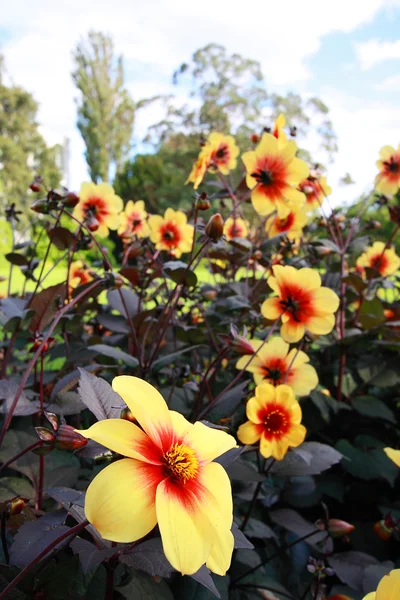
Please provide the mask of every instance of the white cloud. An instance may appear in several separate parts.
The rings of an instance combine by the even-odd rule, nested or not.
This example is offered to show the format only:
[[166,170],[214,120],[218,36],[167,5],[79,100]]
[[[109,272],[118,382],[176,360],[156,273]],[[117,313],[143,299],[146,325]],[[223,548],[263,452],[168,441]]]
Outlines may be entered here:
[[355,43],[355,48],[362,70],[368,70],[381,63],[388,60],[396,60],[400,59],[400,40],[392,41],[388,41],[373,39],[366,42]]
[[[343,0],[328,3],[317,0],[287,0],[285,4],[263,0],[254,0],[248,7],[230,0],[203,0],[197,3],[184,0],[155,0],[148,2],[132,0],[76,0],[60,3],[49,0],[14,0],[2,9],[2,27],[12,36],[2,47],[8,69],[14,80],[32,92],[40,104],[39,121],[53,135],[62,139],[65,135],[71,139],[71,167],[72,181],[75,188],[86,175],[86,167],[83,155],[83,144],[75,127],[76,111],[73,98],[77,95],[70,75],[73,65],[71,53],[77,42],[90,29],[102,30],[113,35],[117,52],[124,55],[127,72],[136,73],[127,83],[135,99],[159,93],[174,91],[169,81],[173,71],[183,61],[187,61],[195,50],[211,42],[216,42],[226,46],[230,52],[237,52],[261,62],[269,90],[292,89],[306,91],[312,77],[306,63],[307,58],[318,52],[323,35],[337,31],[350,32],[361,25],[370,22],[381,8],[400,4],[400,0],[363,0],[362,11],[358,2]],[[157,120],[162,114],[155,105],[138,116],[137,132],[142,133],[152,119]],[[349,130],[341,141],[349,140]]]
[[383,81],[376,85],[376,89],[381,90],[386,92],[399,91],[400,89],[400,75],[393,75],[395,76],[390,76],[384,79]]

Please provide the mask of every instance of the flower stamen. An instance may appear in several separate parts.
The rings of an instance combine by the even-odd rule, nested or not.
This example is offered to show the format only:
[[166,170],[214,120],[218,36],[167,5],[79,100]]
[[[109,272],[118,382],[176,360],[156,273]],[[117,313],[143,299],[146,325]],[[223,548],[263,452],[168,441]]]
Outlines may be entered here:
[[184,444],[174,444],[164,455],[164,462],[171,476],[185,483],[186,481],[194,478],[197,474],[199,465],[198,460],[193,450],[188,446]]

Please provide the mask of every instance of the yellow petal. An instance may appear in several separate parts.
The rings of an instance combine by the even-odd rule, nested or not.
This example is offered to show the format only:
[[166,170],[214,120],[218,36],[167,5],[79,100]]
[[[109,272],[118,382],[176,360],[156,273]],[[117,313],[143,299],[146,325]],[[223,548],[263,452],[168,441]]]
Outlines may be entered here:
[[314,297],[319,295],[321,289],[329,289],[327,288],[320,288],[321,284],[321,278],[319,274],[315,269],[307,268],[301,268],[297,273],[298,280],[301,286],[305,290],[311,290],[316,289]]
[[[251,197],[251,201],[256,212],[261,216],[265,216],[271,213],[275,210],[276,206],[269,198],[265,193],[260,190],[259,185],[252,190]],[[246,179],[248,187],[252,187]]]
[[306,428],[300,424],[295,424],[290,430],[283,438],[287,444],[291,447],[297,447],[304,442],[306,434]]
[[376,592],[371,592],[364,596],[363,600],[376,600]]
[[160,480],[161,469],[133,459],[128,458],[117,461],[103,469],[94,479],[88,487],[85,500],[85,513],[86,517],[105,539],[123,543],[129,543],[139,539],[146,535],[153,529],[157,522],[155,503],[156,490]]
[[165,555],[172,566],[183,574],[189,575],[195,573],[206,561],[210,555],[214,538],[214,529],[194,493],[188,489],[183,489],[183,493],[168,479],[159,484],[156,495],[156,511]]
[[184,442],[188,444],[196,453],[200,462],[204,464],[209,462],[236,446],[236,441],[232,436],[223,431],[209,427],[200,422],[196,422],[189,430],[184,439]]
[[160,448],[169,447],[171,440],[172,424],[168,408],[161,394],[150,384],[139,378],[128,376],[118,376],[113,379],[112,384],[113,389],[122,397],[137,420],[144,430]]
[[306,325],[307,329],[312,333],[319,335],[325,335],[331,332],[335,325],[335,318],[333,314],[329,314],[322,316],[317,316],[309,318]]
[[384,451],[390,460],[394,462],[396,466],[400,467],[400,450],[396,450],[389,447],[385,447],[387,448],[384,448]]
[[309,174],[309,168],[307,164],[302,160],[298,158],[293,158],[293,159],[288,166],[288,179],[289,183],[296,185],[301,181],[308,178]]
[[213,572],[218,575],[222,576],[226,575],[231,563],[233,550],[234,550],[234,537],[229,529],[222,529],[217,532],[215,536],[211,552],[206,562],[206,566]]
[[244,444],[253,444],[259,441],[261,435],[261,431],[260,427],[250,421],[248,421],[241,425],[238,430],[237,435],[238,439]]
[[395,148],[389,145],[384,145],[380,150],[379,154],[382,161],[387,161],[392,156],[396,153]]
[[336,293],[332,290],[326,287],[322,287],[313,291],[313,305],[317,312],[322,314],[327,313],[334,312],[338,309],[339,305],[339,298]]
[[278,154],[279,152],[278,142],[276,138],[272,134],[268,133],[263,133],[261,140],[257,147],[255,151],[257,156],[264,156],[262,155],[274,156]]
[[304,335],[305,331],[305,327],[303,323],[290,322],[286,322],[281,326],[280,333],[284,340],[290,343],[295,343],[299,341]]
[[382,578],[377,588],[376,593],[376,600],[399,600],[400,596],[400,569],[393,570]]
[[269,298],[263,302],[261,308],[261,312],[263,316],[267,319],[271,320],[275,320],[281,316],[283,312],[283,310],[279,303],[280,303],[279,298]]
[[86,430],[76,430],[85,438],[94,440],[113,451],[125,456],[154,464],[162,464],[159,455],[152,441],[141,429],[131,422],[121,419],[105,419],[96,423]]

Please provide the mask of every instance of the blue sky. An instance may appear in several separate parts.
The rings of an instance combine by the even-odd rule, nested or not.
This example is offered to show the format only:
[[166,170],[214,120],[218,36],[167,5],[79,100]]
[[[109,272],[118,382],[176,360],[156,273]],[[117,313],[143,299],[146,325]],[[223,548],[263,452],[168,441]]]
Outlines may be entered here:
[[[174,91],[169,81],[174,69],[197,49],[211,42],[221,43],[229,50],[260,61],[270,92],[295,91],[307,96],[320,96],[329,107],[339,142],[339,153],[329,169],[328,179],[334,190],[334,202],[347,201],[370,188],[375,175],[375,162],[380,147],[385,144],[398,145],[400,137],[400,0],[337,0],[329,3],[318,0],[286,0],[284,4],[265,0],[255,0],[249,5],[223,0],[203,0],[199,3],[191,3],[186,0],[155,0],[145,3],[134,0],[72,0],[62,4],[49,0],[14,0],[2,8],[1,50],[5,57],[9,77],[32,92],[40,105],[39,120],[45,136],[51,144],[68,136],[71,146],[70,174],[72,187],[78,189],[81,181],[87,178],[83,143],[76,128],[75,92],[70,75],[72,67],[71,52],[76,43],[90,28],[102,30],[113,36],[117,51],[125,56],[127,85],[135,99]],[[137,141],[142,138],[148,125],[163,117],[162,106],[153,105],[138,116],[135,133]],[[354,186],[344,187],[337,182],[348,170],[356,181]],[[185,88],[178,90],[178,103],[185,100]],[[310,149],[315,150],[316,139],[309,139]]]

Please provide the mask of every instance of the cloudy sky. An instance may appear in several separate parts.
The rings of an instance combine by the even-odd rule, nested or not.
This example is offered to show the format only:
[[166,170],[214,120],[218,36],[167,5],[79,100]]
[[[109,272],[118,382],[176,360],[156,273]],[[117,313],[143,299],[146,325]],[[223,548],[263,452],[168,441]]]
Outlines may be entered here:
[[[112,0],[73,0],[63,3],[46,0],[14,0],[3,5],[0,32],[0,50],[5,56],[7,71],[13,81],[31,91],[40,105],[39,119],[43,132],[50,144],[68,137],[71,143],[71,184],[76,190],[87,177],[83,143],[76,128],[75,90],[70,75],[72,68],[71,52],[79,39],[91,28],[112,34],[117,52],[124,55],[128,88],[135,99],[171,92],[171,75],[178,65],[188,60],[195,50],[211,42],[221,43],[230,51],[260,61],[270,91],[280,92],[293,91],[306,95],[318,95],[329,107],[339,142],[338,156],[330,168],[328,180],[333,187],[335,202],[345,201],[370,188],[376,171],[375,162],[380,147],[385,144],[397,145],[400,141],[400,0],[336,0],[332,2],[313,0],[274,2],[270,0],[253,0],[249,3],[208,0],[193,2],[186,0]],[[143,135],[147,125],[157,120],[160,109],[155,106],[143,112],[138,120],[135,133],[138,141]],[[338,181],[348,170],[357,184],[347,187],[339,186]]]

